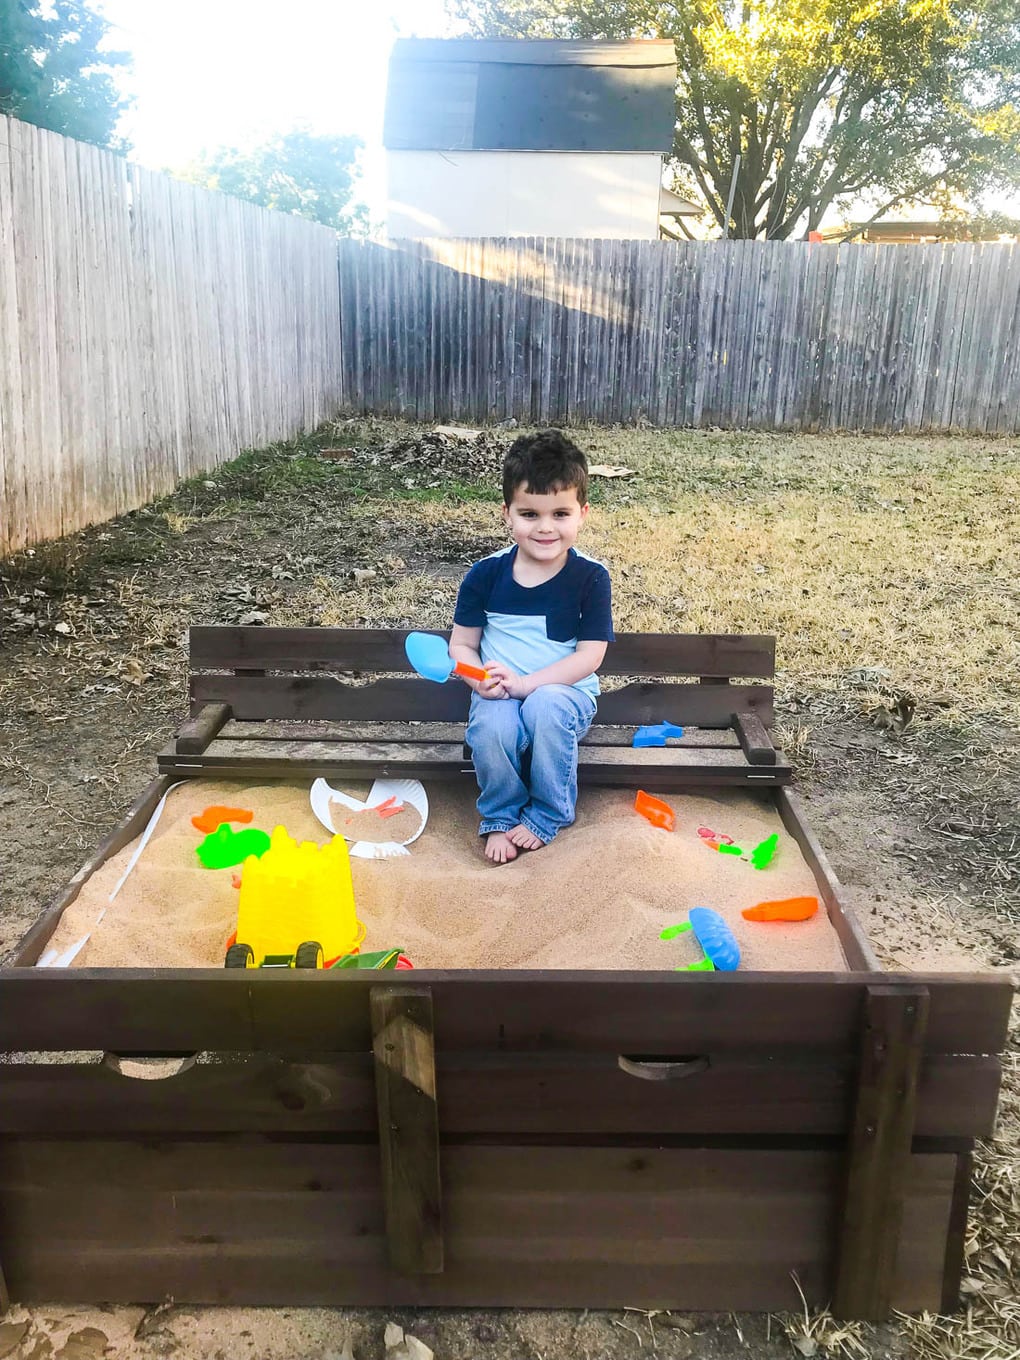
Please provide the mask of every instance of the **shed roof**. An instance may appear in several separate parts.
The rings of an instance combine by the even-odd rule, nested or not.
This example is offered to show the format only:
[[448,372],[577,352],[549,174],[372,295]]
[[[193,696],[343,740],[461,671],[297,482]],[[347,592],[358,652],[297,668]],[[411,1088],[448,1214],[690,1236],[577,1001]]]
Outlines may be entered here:
[[619,42],[548,40],[402,40],[395,42],[390,67],[383,143],[390,149],[665,152],[672,148],[676,67],[673,41],[660,39]]

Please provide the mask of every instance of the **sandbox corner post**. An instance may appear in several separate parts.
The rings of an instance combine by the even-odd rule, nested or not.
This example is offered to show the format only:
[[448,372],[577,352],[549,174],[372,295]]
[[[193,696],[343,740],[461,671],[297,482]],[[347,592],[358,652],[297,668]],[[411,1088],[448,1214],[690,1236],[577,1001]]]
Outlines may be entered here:
[[866,987],[856,1090],[847,1152],[833,1294],[833,1313],[842,1319],[886,1320],[892,1310],[904,1200],[914,1130],[918,1080],[922,1061],[929,1002],[927,987],[879,983]]
[[382,1179],[389,1258],[393,1268],[407,1275],[443,1273],[444,1258],[432,992],[428,987],[379,985],[371,988],[370,1005],[377,1098]]

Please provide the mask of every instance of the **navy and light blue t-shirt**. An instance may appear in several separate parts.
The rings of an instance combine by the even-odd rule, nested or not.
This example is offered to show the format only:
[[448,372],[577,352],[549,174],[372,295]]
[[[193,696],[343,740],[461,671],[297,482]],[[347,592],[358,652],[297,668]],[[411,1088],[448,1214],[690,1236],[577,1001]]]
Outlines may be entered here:
[[[514,545],[479,561],[469,570],[460,587],[454,618],[456,625],[482,628],[480,654],[483,664],[499,660],[516,673],[524,676],[573,654],[579,641],[613,641],[610,576],[603,565],[570,549],[563,569],[547,581],[532,587],[521,586],[512,576],[518,548]],[[597,676],[593,673],[574,684],[593,698],[600,694]]]

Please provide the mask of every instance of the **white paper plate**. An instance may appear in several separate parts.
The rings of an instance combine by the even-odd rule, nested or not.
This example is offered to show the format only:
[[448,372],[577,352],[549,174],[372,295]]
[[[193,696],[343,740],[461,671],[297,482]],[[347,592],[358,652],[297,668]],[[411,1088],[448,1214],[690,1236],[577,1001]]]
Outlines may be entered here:
[[420,781],[408,779],[380,779],[373,783],[366,801],[362,802],[333,788],[325,779],[320,778],[313,783],[310,793],[311,807],[318,820],[332,834],[345,834],[333,825],[330,813],[330,802],[335,801],[356,812],[378,806],[392,797],[415,808],[422,819],[413,835],[401,843],[393,841],[378,843],[357,841],[349,845],[349,854],[357,858],[380,859],[410,854],[406,848],[423,833],[427,820],[429,811],[427,795]]

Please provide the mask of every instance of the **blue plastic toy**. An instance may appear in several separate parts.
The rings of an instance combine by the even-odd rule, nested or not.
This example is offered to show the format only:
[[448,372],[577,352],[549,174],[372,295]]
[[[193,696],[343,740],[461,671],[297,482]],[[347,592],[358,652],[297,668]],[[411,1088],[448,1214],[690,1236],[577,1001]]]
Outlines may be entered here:
[[684,728],[664,721],[656,725],[649,725],[638,727],[632,742],[632,747],[665,747],[668,738],[678,738],[683,736]]
[[732,931],[719,913],[712,909],[704,907],[696,907],[689,910],[687,922],[664,929],[659,938],[669,940],[686,931],[692,930],[705,953],[705,958],[696,963],[678,966],[677,970],[708,970],[733,971],[738,968],[740,960],[740,950]]

